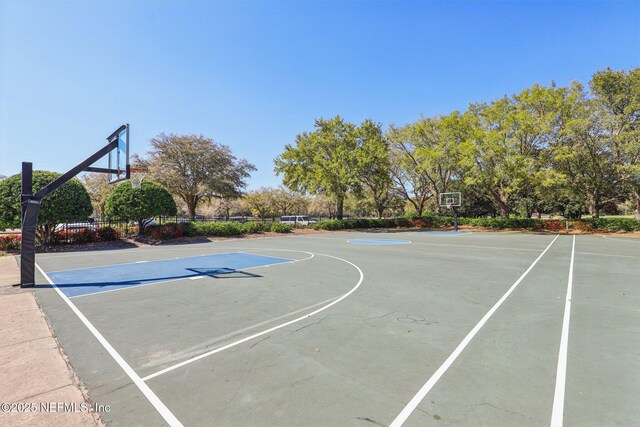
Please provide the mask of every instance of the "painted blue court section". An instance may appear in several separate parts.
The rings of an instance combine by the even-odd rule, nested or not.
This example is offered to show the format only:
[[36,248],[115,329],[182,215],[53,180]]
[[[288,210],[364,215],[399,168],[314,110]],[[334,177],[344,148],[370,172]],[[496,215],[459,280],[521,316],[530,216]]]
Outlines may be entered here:
[[412,242],[409,240],[382,239],[381,239],[352,239],[347,242],[352,244],[367,245],[391,245],[408,244]]
[[242,253],[226,253],[185,258],[115,265],[63,271],[48,273],[49,277],[62,291],[68,298],[155,283],[171,281],[202,276],[218,277],[244,269],[288,262],[293,260],[282,258]]

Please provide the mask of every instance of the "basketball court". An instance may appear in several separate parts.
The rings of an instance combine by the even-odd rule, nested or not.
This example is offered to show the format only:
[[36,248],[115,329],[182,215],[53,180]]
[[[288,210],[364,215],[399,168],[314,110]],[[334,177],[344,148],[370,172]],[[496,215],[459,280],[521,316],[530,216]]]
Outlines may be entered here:
[[100,415],[108,425],[303,425],[307,426],[348,425],[441,425],[636,425],[640,419],[640,343],[639,238],[502,233],[373,231],[329,233],[87,252],[37,255],[37,299],[48,316],[57,337],[94,403],[111,407]]

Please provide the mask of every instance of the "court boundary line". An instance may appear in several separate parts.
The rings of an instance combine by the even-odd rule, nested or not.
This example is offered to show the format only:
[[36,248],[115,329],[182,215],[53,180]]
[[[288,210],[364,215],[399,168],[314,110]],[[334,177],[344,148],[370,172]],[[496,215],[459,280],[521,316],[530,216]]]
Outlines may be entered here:
[[633,243],[640,241],[640,239],[639,239],[635,237],[619,238],[615,238],[602,235],[603,238],[609,240],[621,241],[630,242],[635,242]]
[[589,252],[576,252],[576,254],[581,255],[593,256],[604,257],[612,257],[625,258],[640,259],[640,256],[626,255],[612,254],[608,254]]
[[127,262],[123,263],[111,264],[88,267],[82,267],[63,270],[57,270],[51,271],[48,273],[60,273],[70,271],[86,270],[88,269],[103,268],[117,266],[130,265],[142,263],[153,262],[157,262],[174,261],[180,259],[197,258],[206,256],[219,255],[232,254],[237,252],[220,252],[222,253],[210,254],[204,254],[182,257],[178,257],[166,258],[155,260],[146,260]]
[[567,290],[566,294],[560,345],[559,349],[553,405],[550,427],[562,427],[564,418],[564,407],[566,383],[567,366],[568,346],[570,322],[572,293],[574,272],[574,266],[576,237],[574,234],[573,239],[571,256],[569,270]]
[[361,285],[364,279],[364,272],[355,264],[342,258],[327,254],[315,253],[317,255],[333,258],[351,265],[359,272],[360,277],[356,285],[345,294],[332,302],[312,312],[268,329],[249,336],[215,349],[204,353],[146,376],[142,378],[142,381],[147,381],[154,378],[179,368],[241,344],[296,323],[302,320],[307,319],[329,308],[345,299],[357,290]]
[[[419,242],[412,241],[412,244],[419,245],[437,246],[452,247],[467,248],[476,249],[484,249],[482,250],[491,249],[504,250],[517,251],[538,252],[541,250],[539,249],[519,248],[515,247],[507,247],[487,246],[465,245],[461,245],[441,243]],[[301,238],[313,239],[328,240],[335,240],[346,241],[346,239],[340,238],[325,237],[305,236],[293,236],[298,239]],[[473,232],[468,234],[474,234]]]
[[[235,331],[230,332],[215,338],[215,341],[209,345],[214,345],[229,340],[243,333],[259,327],[294,315],[327,303],[339,298],[339,295],[319,302],[285,314],[277,316],[272,318],[246,327]],[[141,368],[149,368],[154,366],[164,364],[162,363],[154,363],[150,364],[142,365]],[[194,346],[190,348],[196,347]]]
[[[367,246],[382,246],[403,245],[410,244],[414,243],[410,240],[404,239],[350,239],[345,242],[351,244]],[[382,242],[386,242],[384,243],[366,243],[358,242],[359,240],[361,241]],[[392,243],[386,243],[387,242],[394,242]]]
[[133,382],[162,417],[171,427],[182,427],[183,425],[169,409],[131,367],[125,360],[73,303],[56,285],[36,262],[35,266],[49,283],[56,290],[58,294],[77,316],[79,319],[98,341],[114,360]]
[[426,396],[444,374],[455,361],[483,326],[511,294],[539,261],[559,237],[559,233],[548,245],[544,250],[533,262],[508,290],[491,308],[481,319],[466,336],[435,372],[419,390],[396,417],[390,425],[390,427],[400,427],[404,423]]
[[405,232],[408,234],[419,234],[426,235],[429,233],[439,233],[433,235],[451,237],[456,237],[473,234],[474,233],[470,231],[464,232],[465,231],[457,232],[450,230],[427,230],[423,231],[415,231]]

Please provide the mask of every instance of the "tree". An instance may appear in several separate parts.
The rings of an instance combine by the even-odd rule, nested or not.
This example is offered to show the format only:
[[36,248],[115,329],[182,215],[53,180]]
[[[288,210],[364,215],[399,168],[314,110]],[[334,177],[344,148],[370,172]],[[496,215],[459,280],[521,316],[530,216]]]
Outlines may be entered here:
[[605,203],[619,199],[621,179],[616,166],[615,155],[610,146],[606,129],[606,118],[598,108],[594,101],[588,98],[583,86],[575,82],[570,88],[563,90],[562,106],[560,116],[560,129],[556,138],[551,146],[552,163],[554,171],[564,178],[574,193],[583,195],[586,199],[586,203],[591,214],[597,217]]
[[281,187],[272,191],[271,196],[273,205],[276,211],[282,215],[288,215],[302,213],[306,213],[308,205],[308,201],[303,194]]
[[413,207],[418,217],[424,212],[428,199],[434,196],[433,190],[430,188],[428,177],[424,172],[422,166],[422,160],[417,149],[412,125],[408,125],[402,128],[390,127],[387,133],[387,137],[390,143],[391,148],[390,153],[391,164],[390,173],[395,186],[393,191],[397,193]]
[[105,206],[107,198],[113,190],[113,186],[109,182],[108,175],[103,173],[91,173],[83,175],[81,179],[89,195],[93,206],[94,214],[101,218],[105,218]]
[[[513,207],[513,198],[524,193],[533,195],[536,175],[544,163],[543,153],[556,135],[558,110],[562,92],[554,87],[536,85],[516,95],[499,99],[488,104],[475,104],[469,107],[469,116],[473,119],[474,127],[470,140],[474,151],[464,159],[466,169],[465,182],[483,189],[491,198],[502,217],[507,217]],[[530,213],[537,201],[530,199],[526,209]]]
[[144,179],[141,184],[141,188],[133,189],[131,183],[127,181],[120,184],[115,188],[106,201],[105,212],[107,218],[119,220],[133,220],[138,222],[139,230],[142,234],[146,226],[154,217],[161,216],[174,216],[177,212],[176,204],[173,198],[167,189],[158,183]]
[[391,165],[389,144],[384,135],[380,124],[367,119],[360,126],[357,131],[358,144],[360,148],[357,152],[357,157],[359,163],[360,181],[366,193],[371,199],[375,208],[378,218],[382,217],[392,198],[391,188],[393,182],[390,175]]
[[[42,201],[38,219],[38,234],[42,243],[46,244],[50,242],[53,232],[58,224],[75,221],[86,221],[93,210],[88,193],[78,178],[73,178]],[[21,174],[17,174],[0,181],[0,229],[21,228],[21,209],[20,205],[21,183]],[[39,170],[34,170],[32,177],[34,193],[62,175],[58,173]]]
[[216,143],[211,139],[203,136],[189,135],[169,135],[162,134],[150,140],[151,148],[147,153],[148,159],[143,159],[134,155],[134,160],[142,166],[148,169],[150,178],[162,184],[186,204],[191,218],[195,217],[197,209],[201,202],[214,198],[233,198],[240,197],[251,172],[256,170],[255,166],[243,159],[237,159],[228,146]]
[[227,221],[231,216],[244,215],[246,210],[240,198],[228,198],[224,197],[222,198],[216,198],[211,201],[211,208],[213,211],[215,216],[224,216]]
[[309,207],[310,214],[322,217],[323,216],[333,219],[336,214],[336,204],[334,200],[322,193],[320,193],[312,197]]
[[[435,118],[424,118],[413,124],[407,125],[399,129],[391,127],[388,134],[391,147],[391,154],[392,162],[391,175],[396,186],[396,191],[410,203],[415,210],[417,215],[422,215],[430,200],[437,200],[434,196],[450,189],[450,184],[460,170],[460,159],[468,143],[469,126],[467,117],[455,112],[449,115]],[[434,203],[433,207],[439,208],[438,204]]]
[[594,96],[594,101],[602,115],[607,140],[614,156],[619,175],[631,194],[635,204],[634,211],[636,219],[640,219],[640,67],[627,72],[623,71],[613,71],[609,68],[593,74],[590,84],[591,91]]
[[325,193],[336,201],[337,210],[336,215],[340,220],[343,216],[344,201],[349,191],[357,191],[359,187],[359,175],[357,153],[358,145],[356,127],[352,124],[344,121],[339,115],[329,120],[319,119],[315,121],[315,131],[309,133],[305,132],[296,136],[296,147],[286,144],[284,153],[274,159],[276,175],[284,174],[283,184],[291,190],[314,194]]
[[258,215],[264,222],[264,218],[274,211],[273,194],[273,190],[271,189],[263,187],[257,190],[249,191],[244,195],[243,200],[251,210],[253,215]]

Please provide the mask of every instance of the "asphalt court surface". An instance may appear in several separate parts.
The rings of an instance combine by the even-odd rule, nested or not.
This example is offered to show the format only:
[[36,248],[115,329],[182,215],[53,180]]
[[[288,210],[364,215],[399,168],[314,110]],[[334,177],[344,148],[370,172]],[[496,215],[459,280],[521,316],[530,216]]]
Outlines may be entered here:
[[[562,236],[507,233],[375,232],[328,233],[258,239],[243,239],[106,251],[38,255],[37,262],[42,271],[36,295],[93,402],[111,405],[111,411],[100,415],[109,425],[304,425],[308,426],[379,425],[505,425],[639,425],[640,416],[640,239],[596,236]],[[47,279],[60,284],[59,291],[48,285]]]

